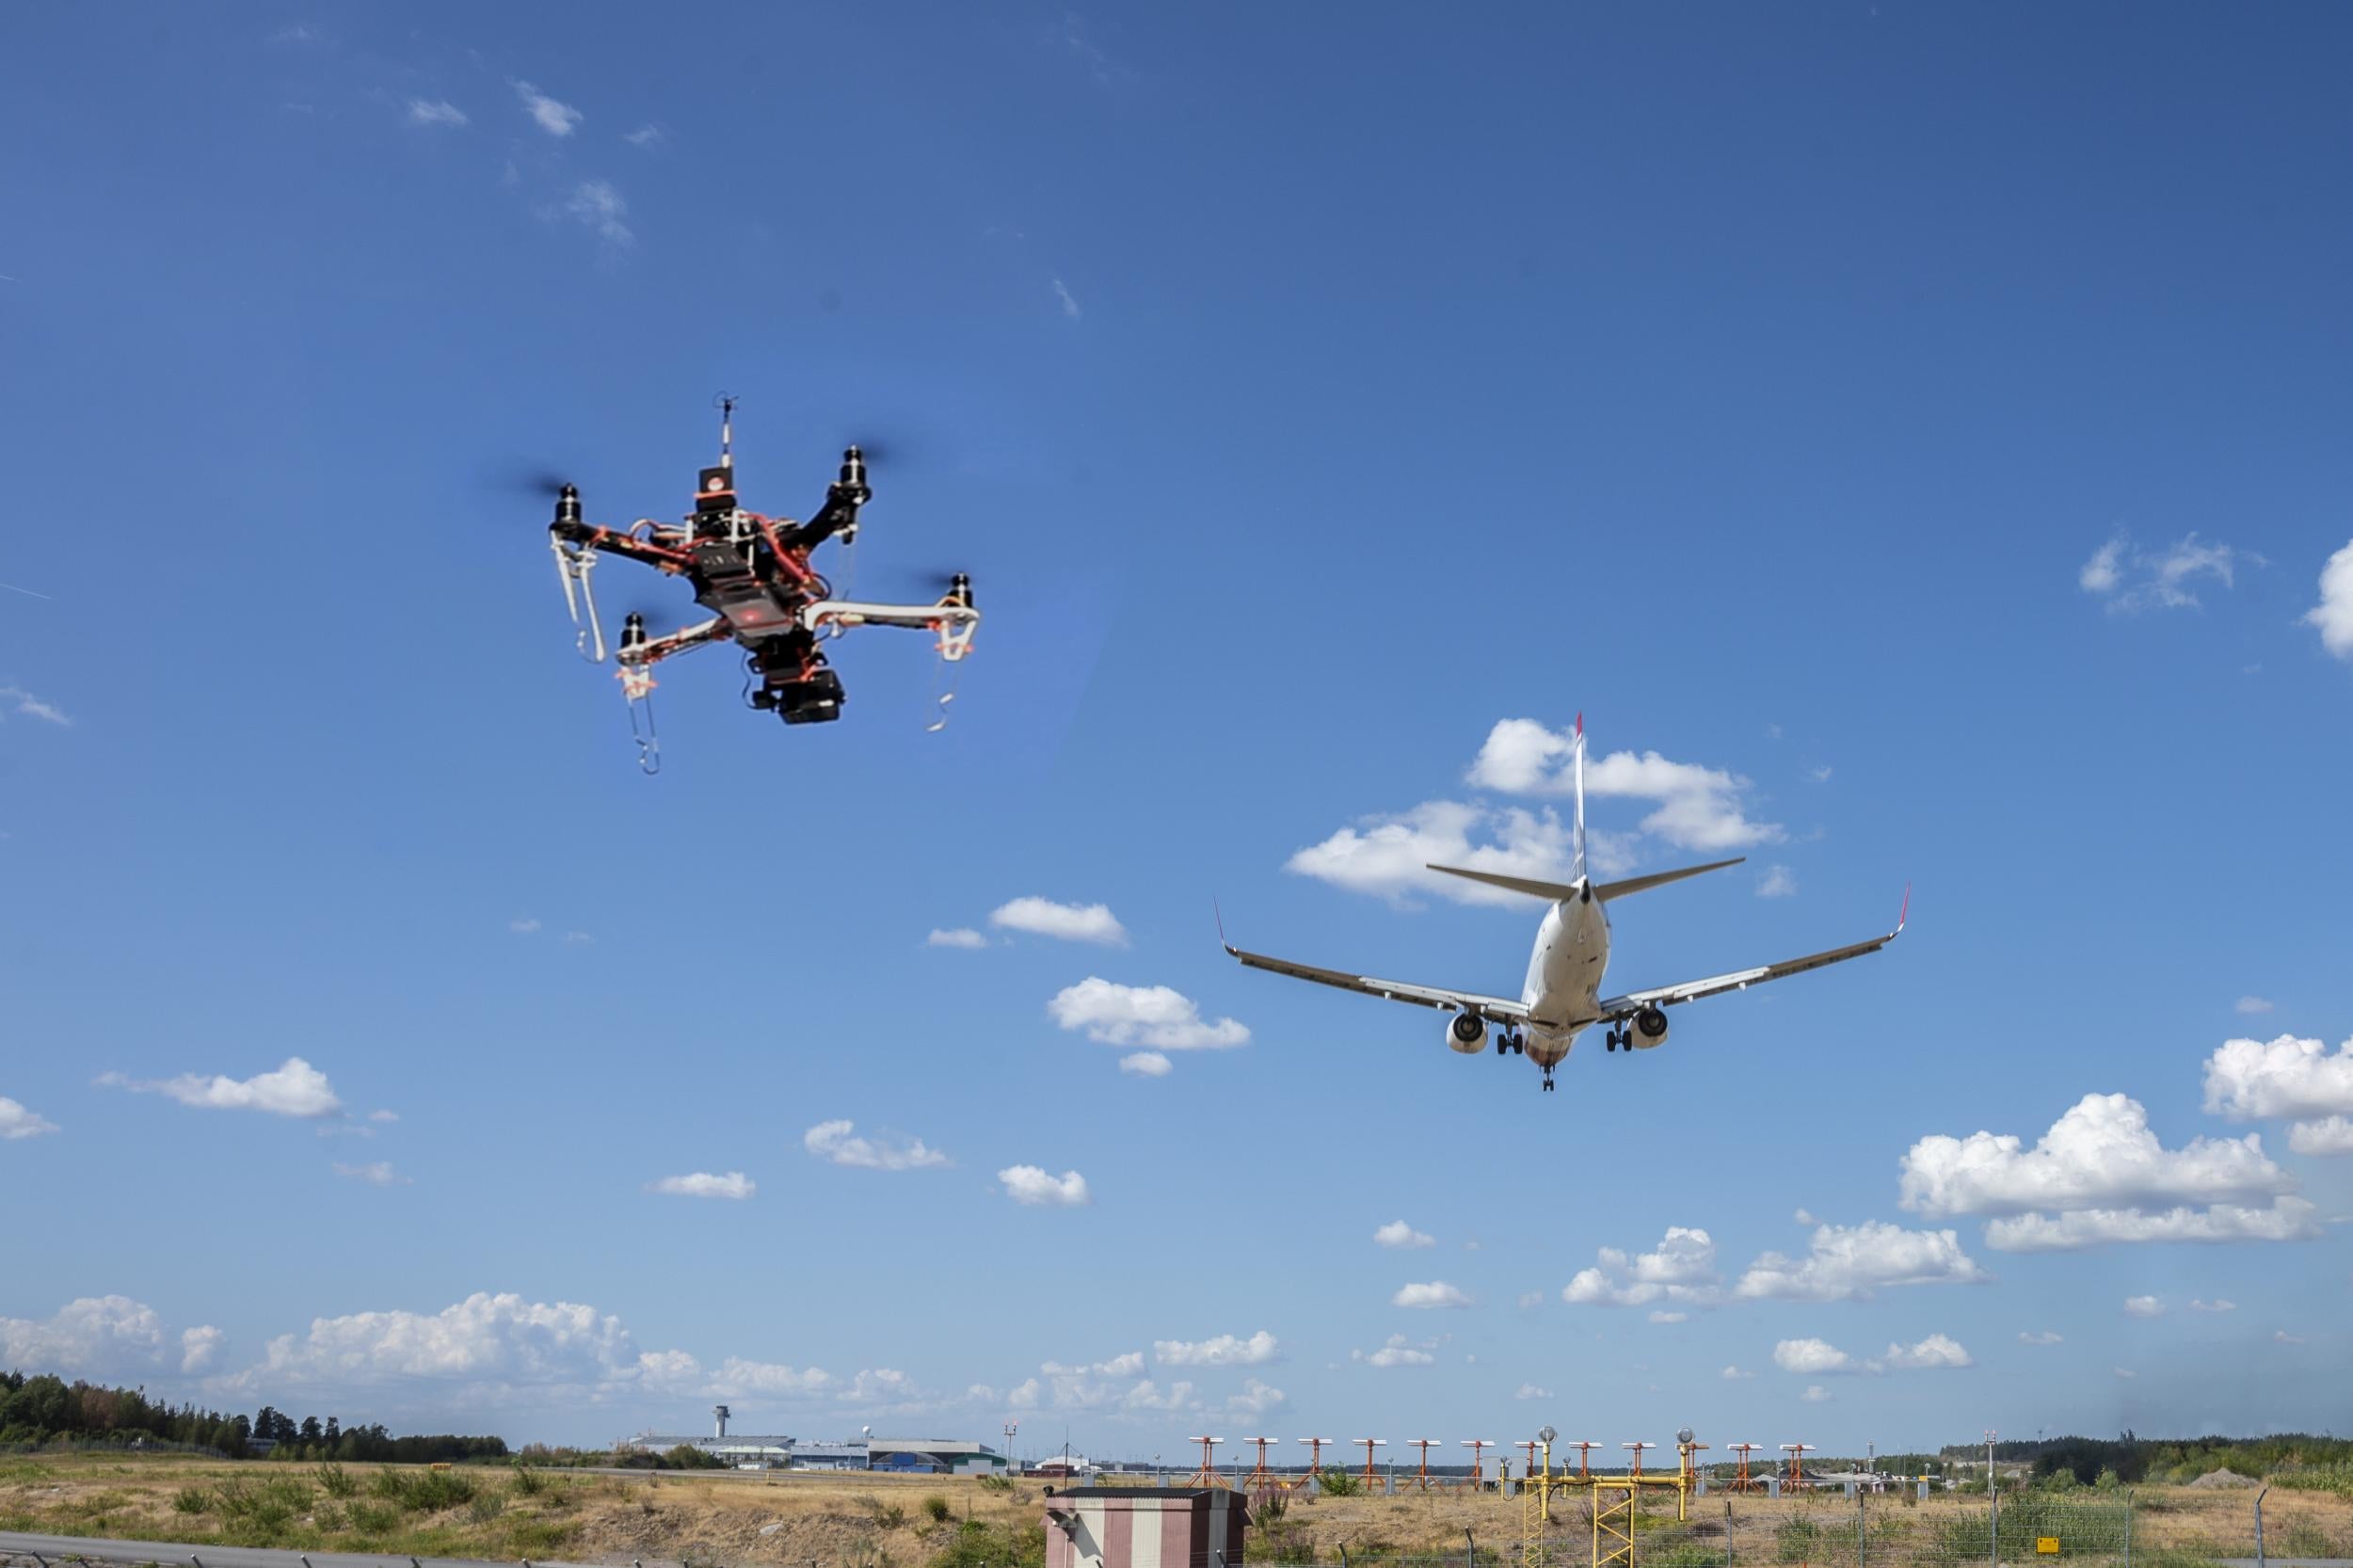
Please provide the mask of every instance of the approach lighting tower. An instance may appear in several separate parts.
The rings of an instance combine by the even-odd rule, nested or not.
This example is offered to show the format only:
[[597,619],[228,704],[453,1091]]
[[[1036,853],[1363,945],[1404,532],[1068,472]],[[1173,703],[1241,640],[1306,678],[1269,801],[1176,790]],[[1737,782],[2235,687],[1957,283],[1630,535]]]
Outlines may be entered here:
[[1707,1445],[1696,1442],[1691,1429],[1685,1427],[1676,1433],[1676,1442],[1680,1462],[1679,1472],[1683,1487],[1688,1490],[1693,1486],[1696,1480],[1695,1453],[1707,1449]]
[[1430,1483],[1428,1469],[1428,1451],[1433,1447],[1443,1446],[1443,1439],[1422,1439],[1418,1440],[1407,1440],[1408,1446],[1416,1446],[1420,1453],[1417,1480],[1417,1489],[1427,1490]]
[[1657,1445],[1646,1442],[1638,1442],[1622,1443],[1621,1448],[1631,1451],[1632,1457],[1630,1475],[1638,1480],[1641,1474],[1641,1457],[1644,1450]]
[[1802,1454],[1815,1449],[1815,1446],[1799,1443],[1780,1445],[1782,1451],[1788,1455],[1784,1483],[1785,1491],[1801,1492],[1807,1489],[1802,1468]]
[[1543,1444],[1541,1439],[1530,1438],[1516,1445],[1526,1449],[1526,1460],[1523,1472],[1524,1480],[1534,1478],[1538,1471],[1536,1452]]
[[1275,1485],[1275,1479],[1267,1464],[1267,1452],[1269,1445],[1280,1441],[1270,1437],[1260,1436],[1243,1440],[1257,1445],[1257,1462],[1255,1467],[1243,1480],[1244,1490]]
[[1361,1474],[1361,1478],[1369,1486],[1377,1479],[1374,1464],[1374,1448],[1386,1445],[1386,1440],[1375,1438],[1365,1438],[1351,1441],[1362,1443],[1367,1448],[1367,1459],[1365,1467]]
[[1729,1489],[1735,1493],[1745,1494],[1763,1489],[1761,1482],[1753,1478],[1751,1471],[1751,1455],[1762,1447],[1752,1443],[1743,1442],[1727,1446],[1737,1457],[1737,1476]]
[[1470,1477],[1470,1488],[1476,1492],[1483,1489],[1483,1448],[1497,1445],[1492,1440],[1462,1440],[1462,1446],[1472,1448],[1474,1451],[1474,1463]]
[[1562,1446],[1577,1448],[1580,1459],[1578,1480],[1582,1482],[1591,1480],[1589,1459],[1590,1452],[1596,1448],[1607,1447],[1604,1443],[1594,1440],[1579,1440]]
[[1200,1467],[1187,1484],[1193,1487],[1223,1487],[1228,1484],[1225,1479],[1214,1469],[1213,1451],[1215,1447],[1225,1442],[1225,1438],[1210,1436],[1193,1436],[1187,1441],[1200,1443],[1203,1447],[1203,1458]]
[[1334,1444],[1337,1440],[1317,1437],[1312,1437],[1296,1440],[1310,1447],[1311,1450],[1309,1472],[1310,1477],[1320,1477],[1322,1469],[1321,1459],[1321,1450],[1323,1446]]

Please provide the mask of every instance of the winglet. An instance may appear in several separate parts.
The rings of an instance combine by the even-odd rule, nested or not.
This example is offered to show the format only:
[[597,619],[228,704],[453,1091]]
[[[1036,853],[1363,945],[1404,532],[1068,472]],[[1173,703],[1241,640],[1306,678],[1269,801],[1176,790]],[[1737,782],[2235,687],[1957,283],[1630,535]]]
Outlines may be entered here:
[[1223,927],[1222,917],[1222,908],[1213,895],[1213,914],[1221,945],[1229,954],[1236,951],[1226,939]]
[[1909,897],[1912,885],[1908,882],[1905,889],[1901,905],[1899,909],[1899,917],[1891,937],[1900,935],[1905,928],[1908,919]]

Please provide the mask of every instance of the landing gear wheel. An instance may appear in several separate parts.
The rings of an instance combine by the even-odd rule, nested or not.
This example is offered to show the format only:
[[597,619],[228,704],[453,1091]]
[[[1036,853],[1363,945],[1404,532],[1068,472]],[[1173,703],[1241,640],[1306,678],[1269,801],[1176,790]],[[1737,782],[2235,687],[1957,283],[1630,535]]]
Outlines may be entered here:
[[1609,1052],[1615,1052],[1619,1048],[1620,1038],[1617,1031],[1613,1028],[1607,1032],[1605,1037],[1605,1049]]
[[1543,1070],[1542,1090],[1547,1093],[1553,1092],[1555,1088],[1552,1066],[1546,1065]]

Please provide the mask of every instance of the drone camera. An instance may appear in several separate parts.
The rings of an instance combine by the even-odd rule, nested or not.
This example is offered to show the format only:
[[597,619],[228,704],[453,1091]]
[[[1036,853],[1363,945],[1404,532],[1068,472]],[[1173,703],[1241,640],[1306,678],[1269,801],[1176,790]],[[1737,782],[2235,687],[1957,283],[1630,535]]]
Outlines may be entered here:
[[561,486],[556,501],[554,520],[557,524],[580,524],[583,520],[583,512],[577,486],[567,483]]

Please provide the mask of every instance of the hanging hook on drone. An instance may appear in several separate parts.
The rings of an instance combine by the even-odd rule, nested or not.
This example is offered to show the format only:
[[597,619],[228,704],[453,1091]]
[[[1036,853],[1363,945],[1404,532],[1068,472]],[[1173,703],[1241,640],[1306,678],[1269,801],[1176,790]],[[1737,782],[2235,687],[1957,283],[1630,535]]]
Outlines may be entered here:
[[643,616],[633,612],[625,616],[616,673],[627,706],[641,771],[650,776],[660,772],[659,742],[649,696],[656,684],[649,663],[640,659],[647,643]]
[[559,578],[570,616],[576,629],[575,648],[585,662],[602,663],[608,655],[594,600],[591,575],[598,558],[595,552],[560,539],[550,540],[559,571]]

